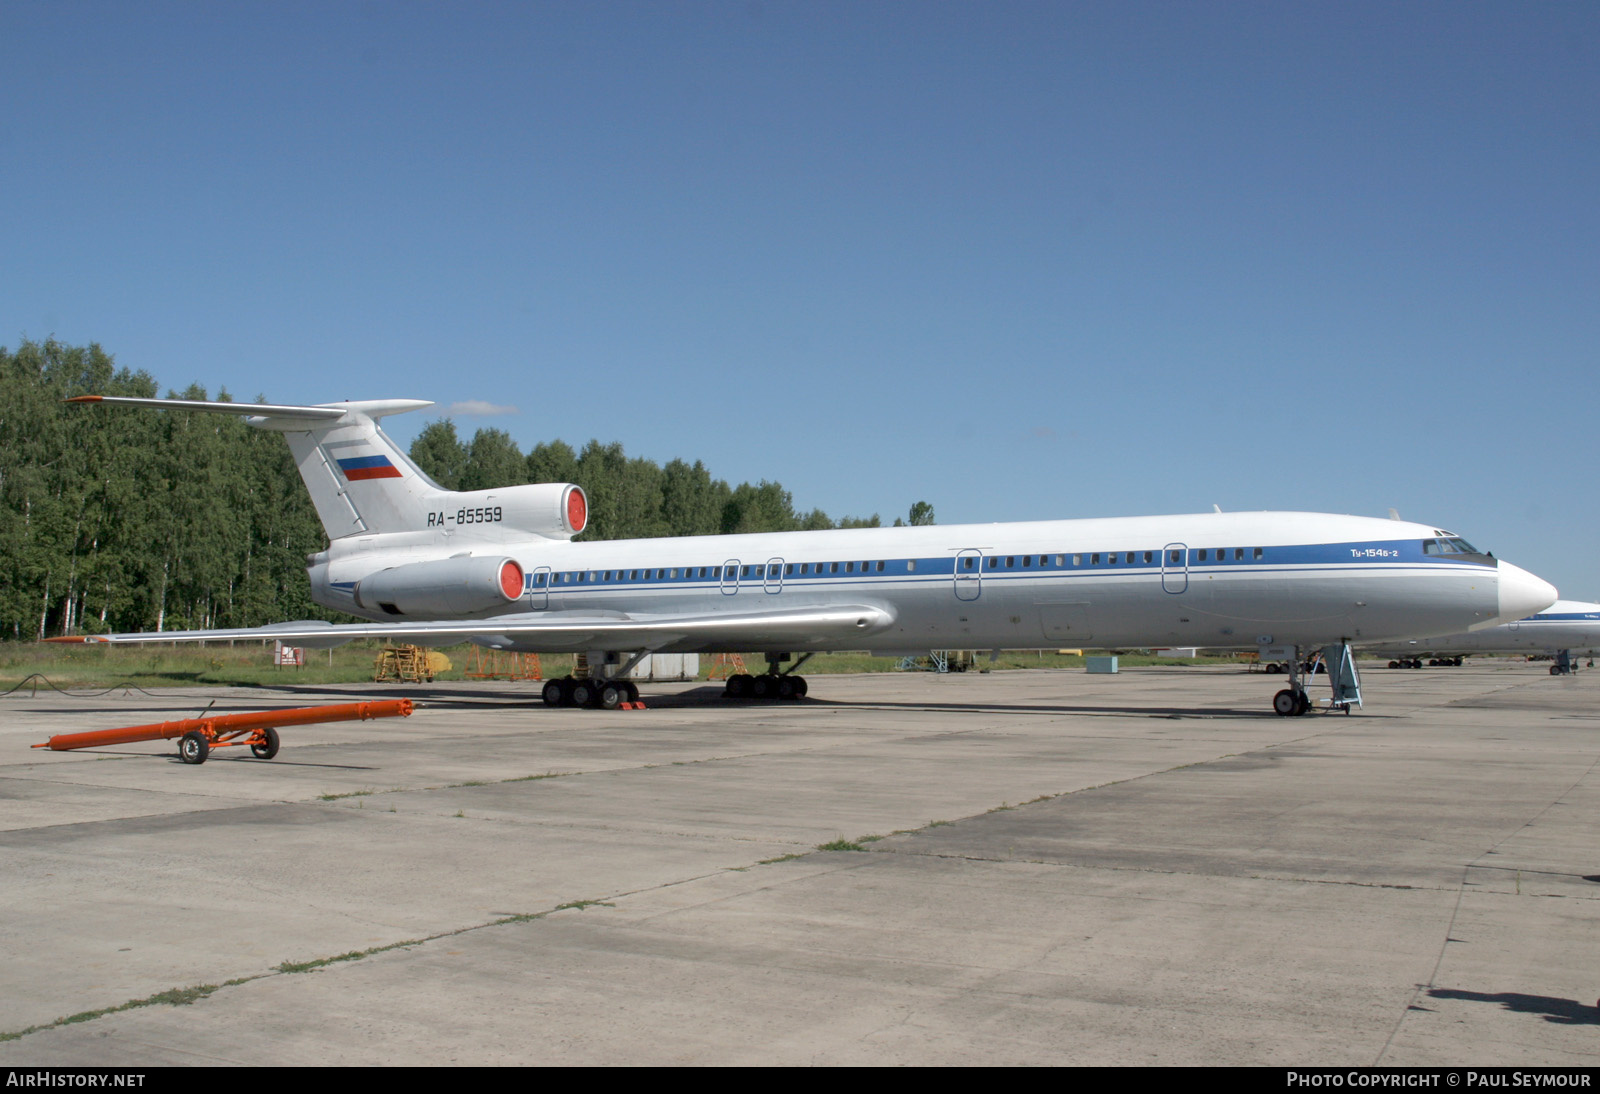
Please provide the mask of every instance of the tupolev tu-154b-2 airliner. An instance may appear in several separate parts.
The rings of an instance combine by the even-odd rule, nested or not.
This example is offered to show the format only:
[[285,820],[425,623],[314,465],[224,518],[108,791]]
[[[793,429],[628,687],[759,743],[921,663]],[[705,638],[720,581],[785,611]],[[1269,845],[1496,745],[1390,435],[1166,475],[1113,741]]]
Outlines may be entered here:
[[1391,519],[1294,512],[1226,513],[572,542],[588,523],[588,499],[577,484],[532,484],[469,492],[450,492],[433,483],[377,425],[382,417],[431,405],[417,400],[376,400],[300,406],[83,395],[71,401],[232,414],[284,435],[331,542],[307,561],[315,601],[373,622],[340,625],[312,620],[250,628],[84,636],[78,640],[117,643],[256,638],[320,648],[368,637],[444,646],[465,641],[504,651],[586,652],[593,677],[547,681],[543,698],[553,705],[614,706],[638,695],[627,675],[646,653],[766,651],[767,672],[729,680],[728,694],[799,698],[808,686],[794,670],[815,652],[842,649],[899,654],[947,648],[1000,650],[1048,647],[1245,646],[1291,666],[1290,686],[1273,697],[1276,713],[1295,716],[1311,708],[1298,665],[1315,650],[1348,665],[1350,645],[1477,629],[1532,615],[1557,599],[1553,586],[1442,528]]

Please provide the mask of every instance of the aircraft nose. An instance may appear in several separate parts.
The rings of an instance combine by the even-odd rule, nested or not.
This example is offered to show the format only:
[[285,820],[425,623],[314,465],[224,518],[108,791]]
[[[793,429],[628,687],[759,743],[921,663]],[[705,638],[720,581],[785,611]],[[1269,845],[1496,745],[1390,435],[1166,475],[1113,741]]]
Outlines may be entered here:
[[1498,569],[1498,620],[1503,623],[1523,619],[1548,607],[1556,601],[1558,593],[1554,586],[1523,569],[1500,559],[1497,563]]

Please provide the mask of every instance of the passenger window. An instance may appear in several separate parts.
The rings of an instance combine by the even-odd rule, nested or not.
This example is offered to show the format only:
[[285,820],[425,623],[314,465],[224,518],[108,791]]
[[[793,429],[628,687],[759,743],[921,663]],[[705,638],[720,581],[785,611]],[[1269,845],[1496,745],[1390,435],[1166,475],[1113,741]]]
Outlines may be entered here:
[[1135,552],[1129,551],[1126,555],[1126,562],[1132,565],[1135,561]]
[[1072,565],[1076,567],[1081,565],[1082,558],[1082,554],[1074,554],[1072,557]]
[[1259,548],[1253,548],[1253,557],[1255,560],[1259,560],[1263,558],[1263,549]]
[[1093,553],[1091,556],[1091,565],[1100,565],[1101,557],[1099,553]]
[[1182,561],[1182,552],[1178,550],[1169,551],[1169,561],[1173,564],[1180,564]]
[[1153,552],[1145,551],[1143,554],[1143,560],[1145,564],[1150,564],[1153,560]]
[[916,559],[912,559],[907,561],[907,572],[913,572],[916,570]]

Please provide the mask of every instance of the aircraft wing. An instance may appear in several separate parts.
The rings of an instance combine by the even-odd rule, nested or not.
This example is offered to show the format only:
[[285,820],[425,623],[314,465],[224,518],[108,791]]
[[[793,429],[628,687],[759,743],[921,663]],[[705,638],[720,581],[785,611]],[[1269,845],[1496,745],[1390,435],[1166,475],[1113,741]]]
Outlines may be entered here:
[[129,633],[52,638],[45,641],[119,644],[237,640],[272,640],[312,648],[329,648],[356,639],[373,638],[431,646],[444,646],[470,640],[489,647],[545,652],[578,652],[595,649],[685,652],[772,650],[835,644],[840,649],[893,623],[892,611],[875,605],[824,605],[752,612],[714,612],[662,614],[585,611],[541,611],[476,620],[391,623],[334,624],[321,621],[288,622],[253,628]]

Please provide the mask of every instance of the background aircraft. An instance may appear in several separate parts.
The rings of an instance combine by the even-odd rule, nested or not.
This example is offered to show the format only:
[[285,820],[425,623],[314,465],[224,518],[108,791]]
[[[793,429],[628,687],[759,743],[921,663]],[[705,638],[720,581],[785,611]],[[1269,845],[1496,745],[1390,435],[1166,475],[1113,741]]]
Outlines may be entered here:
[[794,670],[815,651],[852,648],[891,655],[937,648],[993,649],[1050,646],[1251,645],[1290,652],[1291,684],[1273,698],[1278,714],[1301,714],[1311,707],[1298,672],[1298,650],[1484,626],[1537,611],[1556,599],[1553,587],[1442,529],[1403,521],[1312,513],[1240,513],[572,542],[588,523],[587,498],[573,483],[531,484],[471,492],[446,492],[421,472],[376,424],[383,416],[431,405],[414,399],[294,406],[88,396],[73,401],[245,415],[250,424],[284,434],[331,542],[307,560],[316,602],[374,622],[336,625],[314,621],[255,628],[110,635],[81,639],[114,643],[264,638],[320,648],[367,636],[439,646],[467,640],[493,649],[587,653],[592,679],[548,681],[543,695],[548,703],[611,706],[637,694],[625,675],[648,653],[766,651],[767,673],[730,680],[727,693],[799,697],[808,689]]
[[[1420,668],[1425,657],[1432,664],[1461,665],[1462,653],[1538,653],[1575,656],[1600,652],[1600,604],[1574,601],[1559,600],[1544,610],[1524,618],[1480,630],[1435,637],[1420,638],[1397,644],[1387,644],[1368,650],[1374,655],[1391,658],[1389,668]],[[1563,671],[1559,663],[1552,666],[1552,673]]]

